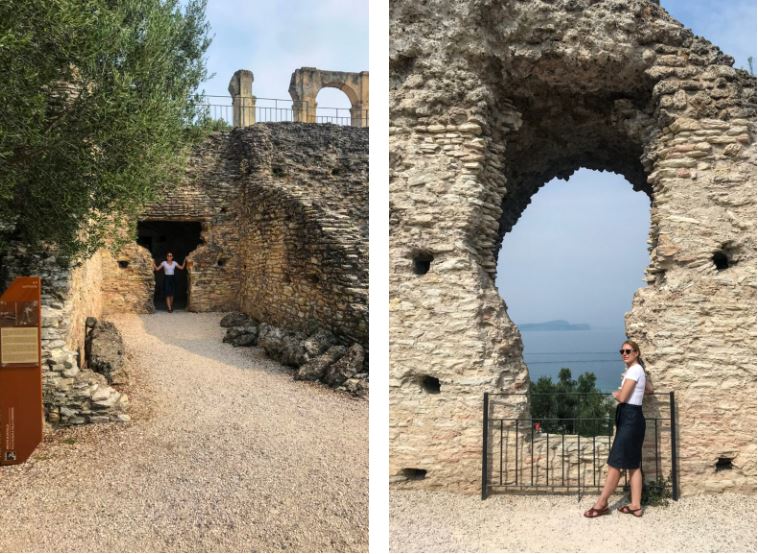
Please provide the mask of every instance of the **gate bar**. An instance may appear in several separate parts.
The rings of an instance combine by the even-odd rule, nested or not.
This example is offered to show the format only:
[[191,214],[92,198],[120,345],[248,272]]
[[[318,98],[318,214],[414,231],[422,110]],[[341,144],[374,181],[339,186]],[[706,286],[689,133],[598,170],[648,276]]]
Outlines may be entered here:
[[675,501],[677,501],[679,497],[678,492],[678,479],[677,462],[676,439],[675,405],[674,392],[670,391],[670,405],[671,427],[671,439],[672,461],[672,470],[671,474],[672,478],[672,496]]
[[487,480],[488,474],[488,466],[487,462],[488,446],[489,401],[489,393],[485,391],[483,402],[483,421],[482,425],[483,429],[482,469],[482,480],[481,497],[484,501],[488,496]]

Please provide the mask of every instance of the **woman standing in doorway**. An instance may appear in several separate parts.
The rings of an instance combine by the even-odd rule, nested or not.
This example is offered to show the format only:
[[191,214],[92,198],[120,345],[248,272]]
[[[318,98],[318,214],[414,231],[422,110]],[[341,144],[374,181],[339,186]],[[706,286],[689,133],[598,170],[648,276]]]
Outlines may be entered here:
[[173,312],[173,299],[175,292],[175,269],[177,268],[181,270],[185,270],[186,258],[184,263],[180,264],[173,260],[173,252],[166,252],[166,260],[162,261],[160,265],[154,265],[154,270],[157,271],[164,270],[164,294],[168,312]]
[[594,505],[584,513],[584,517],[593,518],[609,513],[608,500],[617,487],[623,470],[628,470],[631,489],[631,503],[619,508],[620,512],[638,517],[642,516],[641,500],[643,481],[641,466],[642,452],[646,424],[642,409],[644,393],[652,393],[652,387],[648,381],[641,356],[639,347],[636,342],[630,340],[623,343],[620,353],[626,366],[620,389],[612,393],[618,402],[615,419],[616,433],[608,459],[608,473],[603,490]]

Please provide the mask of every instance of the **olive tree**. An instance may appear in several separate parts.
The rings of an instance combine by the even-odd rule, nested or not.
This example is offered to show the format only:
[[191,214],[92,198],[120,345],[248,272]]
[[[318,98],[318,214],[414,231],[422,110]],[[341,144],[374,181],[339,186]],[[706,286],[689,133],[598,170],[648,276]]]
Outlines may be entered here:
[[198,133],[187,132],[201,112],[196,88],[206,77],[204,54],[210,42],[204,0],[116,0],[6,0],[0,3],[0,72],[3,76],[0,102],[0,252],[11,238],[31,244],[49,243],[69,255],[84,255],[101,246],[113,227],[135,222],[139,211],[176,178],[190,142]]

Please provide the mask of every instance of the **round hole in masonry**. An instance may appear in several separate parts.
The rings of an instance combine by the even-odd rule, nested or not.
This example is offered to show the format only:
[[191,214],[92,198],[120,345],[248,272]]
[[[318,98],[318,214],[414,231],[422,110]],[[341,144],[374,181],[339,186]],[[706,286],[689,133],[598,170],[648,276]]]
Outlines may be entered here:
[[420,382],[422,389],[426,392],[430,394],[440,394],[441,387],[439,379],[435,377],[427,375],[421,376]]
[[403,476],[408,480],[421,480],[425,479],[427,472],[426,470],[417,468],[403,468],[401,471]]
[[226,207],[223,207],[220,209],[220,213],[224,214],[227,213],[227,209]]
[[119,267],[123,269],[127,268],[129,265],[129,261],[125,260],[119,260],[118,263]]
[[713,255],[712,259],[717,271],[721,271],[726,269],[732,265],[730,258],[727,252],[721,250],[717,250]]
[[733,463],[732,465],[733,458],[725,457],[719,457],[715,465],[716,472],[720,471],[729,470],[733,469]]
[[434,259],[433,255],[429,252],[418,252],[413,255],[413,272],[417,275],[423,275],[427,273],[430,269],[431,263]]
[[275,166],[273,167],[272,168],[272,174],[277,177],[281,177],[285,175],[285,172],[283,168],[279,166]]
[[312,284],[317,284],[320,282],[320,278],[318,275],[314,274],[310,274],[305,278]]
[[226,263],[226,259],[220,258],[219,260],[218,258],[217,265],[219,267],[224,267]]

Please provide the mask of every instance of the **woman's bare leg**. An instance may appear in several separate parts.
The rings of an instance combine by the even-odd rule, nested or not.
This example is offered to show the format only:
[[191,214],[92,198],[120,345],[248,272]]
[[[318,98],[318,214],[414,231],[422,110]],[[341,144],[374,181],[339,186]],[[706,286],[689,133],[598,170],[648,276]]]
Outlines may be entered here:
[[170,312],[172,309],[173,301],[173,297],[171,296],[167,296],[166,299],[167,307]]
[[630,479],[631,497],[630,508],[635,510],[641,507],[641,500],[643,484],[642,476],[642,472],[640,468],[630,470]]
[[615,491],[621,476],[621,471],[614,467],[608,465],[608,473],[604,487],[599,497],[593,507],[597,509],[601,509],[607,506],[609,497]]

